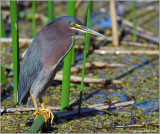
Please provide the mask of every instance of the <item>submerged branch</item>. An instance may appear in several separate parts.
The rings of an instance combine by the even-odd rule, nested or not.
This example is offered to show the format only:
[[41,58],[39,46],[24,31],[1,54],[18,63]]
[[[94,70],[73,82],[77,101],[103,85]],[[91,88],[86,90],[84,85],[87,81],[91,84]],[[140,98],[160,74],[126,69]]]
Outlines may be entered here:
[[[141,32],[136,32],[136,35],[142,38],[152,41],[156,43],[159,43],[159,38],[154,36],[151,36]],[[127,27],[124,28],[124,29],[129,32],[132,33],[133,33],[133,30]]]
[[[141,127],[152,126],[159,127],[159,124],[147,124],[143,125],[133,125],[119,126],[114,126],[117,128],[141,128],[139,127],[143,128]],[[141,131],[143,131],[142,129]]]
[[138,47],[149,48],[158,49],[158,45],[154,44],[153,45],[147,44],[136,42],[137,43],[128,41],[122,41],[121,44],[132,46]]
[[143,54],[148,55],[159,55],[159,51],[157,50],[144,50],[146,51],[142,50],[101,50],[97,49],[93,51],[95,52],[93,53],[102,54],[130,54],[135,55],[139,54],[139,55]]
[[[35,108],[0,108],[0,112],[3,113],[16,112],[16,111],[23,112],[35,111]],[[47,107],[47,109],[53,110],[57,110],[55,111],[60,110],[60,107]]]
[[[119,80],[107,80],[103,79],[91,78],[85,77],[84,79],[84,83],[88,84],[86,83],[90,84],[88,83],[101,84],[122,84],[123,82]],[[80,83],[82,78],[82,77],[75,76],[71,76],[70,79],[70,81],[76,83]],[[55,78],[53,78],[55,79],[53,80],[62,81],[63,75],[61,74],[56,74]]]
[[[97,107],[91,108],[91,106],[83,107],[81,109],[81,114],[83,114],[96,111],[101,110],[110,109],[111,108],[122,107],[120,106],[124,107],[135,103],[135,101],[125,101],[127,102],[118,103],[114,103],[112,104],[111,102],[111,105],[106,105]],[[58,117],[56,118],[62,118],[70,116],[73,116],[78,114],[78,108],[75,108],[75,109],[71,111],[67,110],[60,111],[52,113],[55,115],[56,116]]]
[[[88,62],[85,63],[85,68],[90,68],[94,67],[99,68],[106,68],[104,67],[112,68],[121,67],[125,67],[128,65],[124,64],[118,64],[114,63],[110,64],[103,62],[94,62],[94,61],[90,63]],[[75,66],[71,68],[71,69],[72,74],[73,72],[77,72],[81,70],[82,70],[83,65],[78,65],[80,66]],[[63,69],[62,71],[58,71],[57,73],[59,74],[63,74]]]
[[[124,25],[124,28],[126,26],[130,28],[133,28],[133,22],[127,20],[119,16],[117,16],[117,20],[118,20],[122,21],[122,25]],[[149,35],[153,36],[153,33],[142,28],[143,27],[137,26],[136,25],[136,30],[139,32],[145,33]]]

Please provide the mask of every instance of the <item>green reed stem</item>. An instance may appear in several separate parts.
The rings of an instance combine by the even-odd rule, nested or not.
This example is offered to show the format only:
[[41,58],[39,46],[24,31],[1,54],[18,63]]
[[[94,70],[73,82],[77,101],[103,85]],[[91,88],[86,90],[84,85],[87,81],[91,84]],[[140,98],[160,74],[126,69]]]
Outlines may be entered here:
[[32,33],[33,39],[36,35],[36,20],[35,16],[36,12],[36,2],[34,1],[32,1]]
[[[4,70],[2,66],[2,63],[1,66],[1,84],[7,84],[8,83],[7,78],[5,75]],[[1,16],[1,37],[6,37],[4,24],[3,21],[2,14]]]
[[[92,8],[93,4],[92,0],[90,0],[88,3],[88,13],[87,18],[88,16],[87,21],[87,27],[90,28],[91,28],[91,22],[92,12]],[[90,37],[91,35],[90,34],[86,34],[86,38],[88,38],[87,46],[87,50],[89,53],[90,47]]]
[[1,37],[6,37],[5,29],[2,16],[1,14]]
[[74,40],[73,45],[71,50],[72,54],[72,62],[71,60],[73,66],[75,63],[75,42],[76,44],[75,38],[75,34],[74,36]]
[[18,35],[18,24],[17,9],[17,1],[10,1],[10,6],[11,22],[11,27],[12,37],[12,41],[13,57],[13,68],[14,76],[13,80],[14,84],[14,104],[17,104],[17,95],[18,85],[19,69],[19,50]]
[[8,83],[7,78],[5,75],[4,70],[1,64],[1,84],[7,84]]
[[[64,63],[63,74],[62,86],[61,99],[61,110],[63,110],[67,107],[69,106],[69,97],[70,81],[71,66],[72,56],[72,49],[66,56],[64,59]],[[74,16],[75,14],[75,5],[76,1],[68,1],[68,16]]]
[[37,132],[41,129],[45,122],[45,120],[42,114],[39,114],[35,120],[34,121],[32,125],[29,130],[29,133],[39,133]]
[[[75,7],[76,1],[69,1],[68,4],[68,10],[69,8],[68,12],[68,16],[70,16],[75,17],[76,13],[75,15]],[[75,42],[74,40],[73,45],[71,51],[72,55],[72,59],[71,64],[74,65],[75,61]],[[75,37],[75,36],[74,35],[74,37]]]
[[49,22],[53,20],[54,18],[55,20],[54,7],[54,1],[48,1],[48,8],[49,18]]
[[132,14],[133,28],[133,42],[136,42],[137,38],[136,40],[136,16],[135,5],[135,1],[132,1]]
[[[78,114],[80,114],[82,100],[82,96],[84,85],[84,78],[85,70],[86,56],[88,43],[90,39],[90,36],[87,36],[90,34],[86,33],[85,44],[84,56],[83,63],[82,76],[81,85],[80,96],[79,101]],[[89,15],[90,10],[89,12],[89,10],[91,9],[88,9],[87,23],[89,26],[91,22],[90,19],[91,19]]]

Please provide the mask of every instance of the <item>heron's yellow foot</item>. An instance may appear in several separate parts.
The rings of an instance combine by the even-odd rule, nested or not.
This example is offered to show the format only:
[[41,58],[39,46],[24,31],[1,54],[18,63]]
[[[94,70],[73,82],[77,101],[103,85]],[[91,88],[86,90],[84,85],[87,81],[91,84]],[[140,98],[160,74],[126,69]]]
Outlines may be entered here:
[[[51,110],[49,109],[43,108],[39,110],[41,111],[40,112],[44,113],[47,118],[46,122],[49,121],[47,120],[51,118],[51,125],[53,122],[54,116]],[[45,116],[44,118],[46,119]],[[42,115],[43,115],[43,114],[42,113]]]
[[40,113],[36,110],[34,113],[35,116],[34,121]]
[[45,120],[45,123],[47,123],[47,122],[51,117],[51,125],[53,122],[54,116],[51,110],[49,109],[41,108],[43,109],[38,110],[40,111],[36,111],[34,112],[35,118],[36,119],[39,114],[42,114]]

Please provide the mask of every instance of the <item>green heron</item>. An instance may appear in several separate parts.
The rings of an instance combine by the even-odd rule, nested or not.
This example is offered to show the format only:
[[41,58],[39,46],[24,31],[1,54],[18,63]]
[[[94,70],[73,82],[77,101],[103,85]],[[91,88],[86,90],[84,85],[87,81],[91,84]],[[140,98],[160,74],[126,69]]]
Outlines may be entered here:
[[[65,16],[63,16],[52,21],[45,26],[44,27],[36,36],[29,47],[23,59],[20,72],[18,88],[18,94],[17,101],[18,99],[18,104],[23,104],[24,106],[27,102],[29,95],[31,95],[35,109],[35,111],[34,115],[36,115],[36,116],[40,113],[44,116],[45,120],[46,123],[51,116],[51,123],[52,123],[54,116],[50,110],[45,108],[42,100],[42,96],[45,90],[48,88],[55,76],[58,65],[71,49],[73,44],[73,35],[79,31],[83,32],[84,33],[90,33],[96,35],[101,36],[105,38],[106,37],[101,34],[96,32],[86,27],[77,19],[73,17]],[[38,98],[42,108],[42,109],[38,110],[37,104],[37,100]]]

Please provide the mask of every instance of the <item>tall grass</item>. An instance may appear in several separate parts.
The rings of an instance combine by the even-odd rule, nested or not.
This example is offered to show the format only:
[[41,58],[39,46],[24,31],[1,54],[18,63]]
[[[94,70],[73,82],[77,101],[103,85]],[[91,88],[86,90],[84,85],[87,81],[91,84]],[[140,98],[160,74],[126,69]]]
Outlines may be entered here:
[[15,1],[10,1],[10,6],[11,22],[11,27],[12,37],[12,41],[13,57],[13,69],[14,75],[13,79],[14,85],[14,104],[17,104],[17,96],[18,84],[19,68],[19,51],[18,36],[18,24],[17,9],[17,2]]
[[2,64],[1,66],[1,84],[7,84],[8,83],[7,78],[5,75],[4,70]]
[[[4,71],[2,64],[1,65],[1,84],[7,84],[8,82],[6,77]],[[2,39],[4,37],[6,37],[4,24],[3,21],[2,14],[1,16],[1,35]]]
[[36,35],[36,20],[35,16],[36,12],[36,5],[35,1],[32,1],[32,33],[33,39]]
[[49,22],[53,20],[54,19],[55,19],[54,6],[54,1],[48,1],[48,10],[49,18]]
[[136,16],[135,5],[135,1],[132,1],[132,14],[133,28],[133,42],[136,42],[137,38],[136,37]]
[[[79,101],[78,114],[80,114],[81,105],[82,101],[82,96],[84,85],[84,81],[85,67],[86,60],[87,48],[88,48],[88,52],[89,50],[88,46],[89,47],[91,45],[87,44],[90,43],[90,34],[86,33],[85,36],[85,42],[84,57],[83,62],[82,77],[81,83],[80,96]],[[88,6],[87,21],[87,27],[90,27],[91,25],[91,17],[92,5],[92,1],[91,0],[87,3],[90,4]]]
[[[70,77],[71,69],[72,53],[72,49],[66,56],[64,59],[63,75],[62,85],[61,100],[61,110],[62,110],[69,106],[69,98],[70,82]],[[75,15],[75,5],[76,1],[68,1],[68,16],[70,16],[74,17]]]
[[2,15],[1,16],[1,37],[6,37],[5,29],[4,26]]
[[[87,18],[88,16],[87,23],[87,27],[90,28],[91,28],[91,24],[92,10],[93,2],[90,0],[88,3],[88,13]],[[90,34],[86,34],[86,38],[88,38],[87,43],[87,50],[89,53],[90,47],[90,37],[91,35]]]

